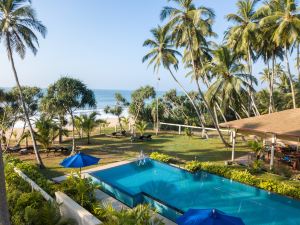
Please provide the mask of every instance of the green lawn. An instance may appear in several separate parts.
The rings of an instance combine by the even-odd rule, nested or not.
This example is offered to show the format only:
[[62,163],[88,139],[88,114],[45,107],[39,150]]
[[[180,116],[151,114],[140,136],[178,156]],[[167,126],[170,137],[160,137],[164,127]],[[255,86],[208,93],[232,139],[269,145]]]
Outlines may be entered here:
[[[142,149],[147,155],[154,151],[161,152],[172,156],[183,163],[184,161],[196,159],[200,161],[206,161],[219,162],[231,159],[231,148],[225,148],[218,138],[202,139],[199,137],[190,137],[169,133],[164,133],[154,136],[152,141],[142,142],[131,142],[129,137],[117,138],[103,136],[93,136],[90,146],[86,144],[86,139],[78,139],[76,143],[81,149],[83,151],[87,153],[101,158],[100,164],[104,165],[110,163],[135,158],[140,152]],[[59,176],[70,172],[72,170],[63,168],[58,164],[65,156],[59,153],[50,153],[48,156],[46,153],[42,153],[43,160],[47,168],[41,171],[49,178]],[[251,151],[245,144],[240,141],[237,145],[236,153],[236,157],[239,157]],[[26,156],[20,156],[23,160],[35,163],[34,155],[28,155]],[[64,146],[70,146],[70,142],[66,142]]]

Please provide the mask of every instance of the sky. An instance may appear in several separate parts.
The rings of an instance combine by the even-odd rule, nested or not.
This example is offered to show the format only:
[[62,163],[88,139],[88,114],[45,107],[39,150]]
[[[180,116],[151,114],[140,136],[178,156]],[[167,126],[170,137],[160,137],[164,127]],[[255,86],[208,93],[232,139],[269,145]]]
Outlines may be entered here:
[[[162,69],[159,74],[161,79],[157,87],[156,77],[151,67],[147,68],[147,63],[143,64],[141,60],[148,50],[142,46],[144,40],[151,37],[149,30],[161,23],[159,16],[162,7],[169,4],[167,0],[117,0],[113,1],[95,0],[88,0],[84,1],[74,0],[33,0],[32,3],[37,12],[39,19],[46,25],[48,32],[45,39],[40,38],[40,49],[35,57],[29,51],[23,61],[15,54],[16,66],[19,76],[22,85],[46,87],[64,75],[72,76],[81,80],[91,89],[111,89],[132,90],[147,84],[155,86],[160,90],[166,90],[177,87],[168,72]],[[214,27],[215,32],[219,35],[218,42],[222,40],[224,31],[228,28],[229,24],[224,18],[227,14],[235,11],[236,0],[195,0],[196,5],[204,5],[215,10],[216,20]],[[12,87],[15,83],[5,49],[0,46],[0,87]],[[182,67],[176,75],[188,90],[195,88],[189,78],[184,77],[186,72]]]

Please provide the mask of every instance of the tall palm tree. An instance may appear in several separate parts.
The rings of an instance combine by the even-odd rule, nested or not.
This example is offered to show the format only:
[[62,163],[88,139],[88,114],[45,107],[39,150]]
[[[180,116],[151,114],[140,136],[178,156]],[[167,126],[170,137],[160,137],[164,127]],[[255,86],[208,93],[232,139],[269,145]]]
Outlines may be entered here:
[[273,39],[277,46],[282,46],[284,49],[284,54],[286,65],[288,75],[290,84],[293,103],[293,107],[296,108],[297,106],[296,101],[296,97],[294,83],[292,77],[289,60],[289,51],[291,46],[295,44],[299,38],[300,28],[300,16],[299,12],[298,7],[295,0],[272,0],[266,3],[264,10],[266,15],[260,22],[260,26],[273,26],[275,27],[273,35]]
[[243,64],[239,63],[232,52],[225,46],[221,46],[221,47],[214,51],[213,57],[213,61],[211,63],[207,64],[205,69],[209,70],[212,74],[216,76],[215,82],[211,85],[206,94],[208,101],[215,99],[216,96],[219,96],[222,100],[223,107],[230,105],[241,105],[242,100],[241,95],[247,92],[247,88],[251,88],[246,80],[252,80],[255,84],[256,82],[255,78],[248,74],[244,73],[245,67]]
[[35,33],[40,33],[44,38],[47,30],[45,26],[36,18],[36,14],[34,10],[31,6],[30,1],[26,0],[0,0],[0,20],[1,36],[4,41],[4,44],[7,50],[8,57],[11,63],[12,68],[17,87],[18,87],[20,98],[28,126],[31,134],[34,150],[36,157],[38,163],[40,167],[45,167],[40,156],[33,130],[26,105],[24,99],[21,86],[19,80],[14,61],[13,52],[15,51],[22,59],[25,57],[26,49],[30,49],[35,55],[37,53],[38,39]]
[[[236,14],[227,14],[227,20],[235,24],[227,30],[225,38],[226,38],[228,46],[232,49],[234,49],[234,52],[247,61],[248,69],[248,74],[252,75],[253,60],[255,57],[254,49],[253,48],[256,38],[256,34],[257,26],[258,22],[256,13],[255,8],[259,0],[239,0],[236,5],[238,9]],[[253,112],[257,115],[259,114],[253,96],[253,92],[249,90],[249,109],[249,113],[251,108],[253,108]],[[250,80],[250,85],[253,91],[253,85]]]
[[177,57],[182,55],[177,51],[172,48],[173,47],[171,43],[173,39],[169,33],[169,27],[167,26],[162,27],[160,26],[151,30],[151,33],[154,39],[148,39],[144,42],[143,46],[152,48],[149,53],[148,53],[143,57],[142,62],[149,61],[149,66],[153,64],[154,66],[154,72],[158,73],[161,66],[168,70],[171,76],[188,98],[196,112],[200,123],[203,129],[204,125],[201,116],[200,112],[194,101],[191,97],[187,91],[183,86],[178,80],[172,71],[171,67],[173,67],[176,71],[178,67],[178,61]]
[[228,145],[223,136],[221,132],[216,118],[213,112],[205,98],[202,90],[200,86],[200,79],[205,75],[201,72],[201,68],[203,65],[203,52],[201,46],[207,46],[207,42],[206,37],[213,34],[211,27],[214,18],[214,14],[212,10],[208,8],[204,7],[197,7],[193,4],[193,0],[173,0],[179,7],[164,7],[161,13],[161,19],[164,20],[167,18],[170,18],[166,26],[172,28],[172,34],[176,47],[183,47],[186,53],[184,54],[189,54],[189,59],[186,66],[192,66],[193,75],[199,94],[216,128],[220,138],[225,145]]

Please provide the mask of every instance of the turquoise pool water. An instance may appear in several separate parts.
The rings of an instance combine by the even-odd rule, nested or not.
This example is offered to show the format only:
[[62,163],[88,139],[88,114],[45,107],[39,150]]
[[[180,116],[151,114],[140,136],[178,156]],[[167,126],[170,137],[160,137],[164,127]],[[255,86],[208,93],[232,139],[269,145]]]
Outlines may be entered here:
[[91,173],[102,186],[103,190],[115,197],[126,204],[132,207],[140,203],[147,203],[151,204],[158,209],[160,213],[173,220],[183,212],[191,208],[215,208],[221,210],[230,215],[241,217],[246,225],[300,225],[300,201],[274,194],[269,193],[263,190],[259,189],[204,172],[199,172],[195,174],[149,159],[145,165],[139,166],[134,162],[116,167]]

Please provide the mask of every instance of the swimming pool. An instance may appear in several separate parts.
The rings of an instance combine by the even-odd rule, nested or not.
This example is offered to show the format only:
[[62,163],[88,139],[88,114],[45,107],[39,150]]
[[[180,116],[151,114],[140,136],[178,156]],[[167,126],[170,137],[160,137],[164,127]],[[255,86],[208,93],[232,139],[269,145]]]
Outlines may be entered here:
[[191,208],[215,208],[221,210],[230,215],[241,217],[246,225],[300,225],[300,201],[267,192],[263,190],[226,179],[222,177],[210,174],[202,171],[195,174],[186,171],[172,166],[149,159],[145,165],[140,166],[135,162],[107,169],[94,172],[90,174],[95,180],[101,184],[103,190],[129,206],[133,207],[140,203],[147,203],[157,208],[160,213],[166,217],[174,221],[179,215]]

